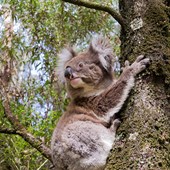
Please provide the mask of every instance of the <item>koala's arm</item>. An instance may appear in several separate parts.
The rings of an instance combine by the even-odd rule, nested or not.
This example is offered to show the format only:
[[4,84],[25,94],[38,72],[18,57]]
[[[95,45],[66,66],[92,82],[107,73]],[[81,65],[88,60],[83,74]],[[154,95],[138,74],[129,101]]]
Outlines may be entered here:
[[144,59],[144,56],[140,55],[132,65],[131,64],[130,66],[128,61],[125,62],[125,66],[123,70],[123,72],[120,77],[115,84],[114,82],[113,85],[106,91],[100,96],[101,100],[99,100],[98,105],[101,106],[105,107],[106,111],[107,109],[106,115],[103,116],[106,117],[109,121],[110,117],[111,117],[120,110],[123,104],[127,98],[130,91],[134,85],[135,76],[140,72],[145,69],[147,64],[149,63],[149,59],[147,58]]

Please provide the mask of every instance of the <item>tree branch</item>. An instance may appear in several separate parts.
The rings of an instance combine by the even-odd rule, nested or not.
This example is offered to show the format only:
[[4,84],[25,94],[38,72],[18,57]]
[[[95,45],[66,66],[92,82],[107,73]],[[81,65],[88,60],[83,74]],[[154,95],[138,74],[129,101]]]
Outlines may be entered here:
[[16,134],[14,135],[18,134],[16,130],[14,129],[9,129],[1,127],[0,128],[0,133],[9,134]]
[[37,149],[40,153],[52,162],[51,155],[51,150],[39,140],[35,138],[32,134],[28,132],[22,124],[21,125],[17,117],[13,115],[13,114],[11,110],[10,105],[6,94],[5,96],[5,100],[3,101],[3,105],[5,113],[6,116],[11,123],[13,125],[14,129],[2,129],[1,128],[0,133],[4,133],[6,132],[8,134],[15,134],[19,135],[27,142],[33,147]]
[[115,10],[114,9],[107,6],[106,6],[92,2],[88,2],[83,0],[62,0],[62,1],[70,3],[75,5],[82,6],[86,7],[87,8],[98,10],[103,11],[108,13],[121,25],[124,30],[125,27],[125,22],[122,16]]

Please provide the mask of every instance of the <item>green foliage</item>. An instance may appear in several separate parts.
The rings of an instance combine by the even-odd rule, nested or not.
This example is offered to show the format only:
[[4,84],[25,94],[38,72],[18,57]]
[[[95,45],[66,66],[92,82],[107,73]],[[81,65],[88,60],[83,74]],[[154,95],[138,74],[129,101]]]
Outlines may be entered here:
[[[65,91],[62,87],[58,87],[57,83],[55,79],[54,70],[57,64],[57,54],[67,43],[76,44],[80,50],[88,46],[86,45],[95,33],[107,35],[112,41],[116,53],[119,54],[119,48],[118,27],[115,27],[115,21],[105,13],[72,5],[65,3],[60,0],[1,0],[0,4],[10,4],[12,12],[14,24],[14,35],[12,41],[11,55],[16,60],[18,69],[14,83],[14,90],[18,91],[18,95],[12,95],[11,102],[11,108],[13,112],[27,129],[30,132],[36,137],[41,139],[46,145],[50,146],[50,139],[54,128],[58,120],[68,103]],[[48,169],[49,164],[43,156],[20,137],[13,135],[8,135],[0,134],[0,170],[11,169],[21,170]],[[5,127],[12,128],[12,126],[4,115],[3,107],[0,104],[0,127]],[[0,41],[1,53],[4,47],[3,40],[4,28],[0,32]],[[113,1],[107,1],[103,2],[110,5],[114,5]],[[3,14],[2,12],[0,19],[1,24],[3,25]],[[95,1],[100,3],[102,1]]]
[[40,169],[46,170],[48,165],[47,163],[43,156],[33,148],[20,137],[18,136],[12,136],[1,134],[0,135],[0,161],[1,159],[0,169],[5,170],[10,170],[8,169],[17,170],[31,170],[38,169],[44,161],[46,164]]

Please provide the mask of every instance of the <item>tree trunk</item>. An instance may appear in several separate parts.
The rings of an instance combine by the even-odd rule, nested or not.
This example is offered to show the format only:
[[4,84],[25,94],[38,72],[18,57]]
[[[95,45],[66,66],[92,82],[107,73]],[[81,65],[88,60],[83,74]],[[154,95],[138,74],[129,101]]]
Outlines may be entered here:
[[137,77],[135,86],[131,93],[129,98],[121,112],[123,116],[123,121],[118,131],[118,137],[112,150],[105,170],[125,170],[129,169],[138,170],[163,170],[170,169],[170,113],[170,21],[170,5],[169,1],[157,0],[120,0],[120,10],[121,14],[126,21],[126,29],[121,32],[121,39],[122,43],[121,47],[122,57],[122,61],[127,59],[132,62],[136,56],[143,54],[151,59],[150,65],[146,72],[142,73]]

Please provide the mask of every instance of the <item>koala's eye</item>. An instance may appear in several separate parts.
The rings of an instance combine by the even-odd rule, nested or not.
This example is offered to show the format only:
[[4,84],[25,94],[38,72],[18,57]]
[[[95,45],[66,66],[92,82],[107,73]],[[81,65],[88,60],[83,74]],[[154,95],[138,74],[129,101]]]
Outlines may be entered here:
[[94,65],[92,65],[88,67],[90,68],[88,69],[93,70],[95,68]]
[[83,62],[81,62],[78,64],[79,68],[83,68],[84,65]]

